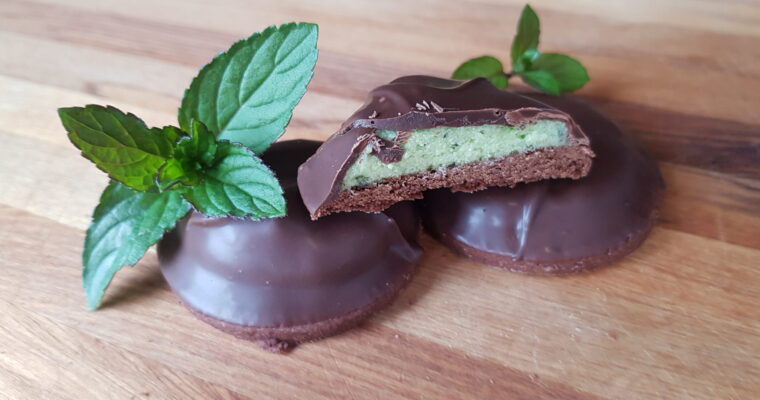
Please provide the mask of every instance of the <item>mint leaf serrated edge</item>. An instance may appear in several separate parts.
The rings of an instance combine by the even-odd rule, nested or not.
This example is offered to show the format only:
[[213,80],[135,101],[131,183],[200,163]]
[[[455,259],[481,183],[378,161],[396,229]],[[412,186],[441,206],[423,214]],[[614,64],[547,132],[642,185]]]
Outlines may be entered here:
[[186,188],[183,192],[183,196],[200,212],[207,216],[213,217],[234,216],[240,217],[244,216],[254,220],[281,216],[285,215],[285,200],[283,196],[283,190],[273,172],[249,149],[244,146],[220,140],[217,144],[217,156],[219,160],[217,165],[203,172],[201,182],[196,186]]
[[124,266],[131,266],[137,263],[147,250],[161,238],[165,232],[173,228],[178,220],[185,216],[190,209],[190,204],[183,200],[178,192],[169,192],[157,193],[136,191],[112,180],[104,191],[94,212],[92,221],[86,233],[83,255],[83,281],[88,309],[93,310],[99,306],[106,290],[116,272]]
[[316,44],[318,31],[316,24],[302,23],[289,23],[278,27],[270,26],[263,31],[237,42],[227,51],[217,56],[200,71],[184,94],[179,113],[180,127],[187,131],[193,119],[203,122],[219,138],[243,144],[258,154],[262,153],[271,143],[281,136],[292,115],[292,110],[304,94],[312,75],[317,56]]
[[137,190],[145,191],[154,187],[154,177],[156,172],[173,153],[174,143],[178,138],[178,131],[168,128],[148,128],[141,119],[130,113],[125,113],[112,106],[87,105],[83,107],[60,108],[58,114],[71,142],[79,149],[84,157],[95,163],[97,167],[108,174],[111,178]]

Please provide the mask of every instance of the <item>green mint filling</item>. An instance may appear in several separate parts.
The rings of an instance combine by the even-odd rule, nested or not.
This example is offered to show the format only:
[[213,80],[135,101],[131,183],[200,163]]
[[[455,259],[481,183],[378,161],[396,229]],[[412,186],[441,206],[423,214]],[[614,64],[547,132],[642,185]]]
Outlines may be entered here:
[[[567,127],[562,121],[542,120],[520,127],[514,127],[502,125],[486,125],[463,127],[441,127],[412,131],[407,141],[400,146],[404,149],[403,157],[399,162],[384,164],[372,152],[372,146],[366,146],[356,162],[348,169],[342,185],[343,189],[369,185],[382,179],[443,169],[470,163],[502,158],[514,154],[545,148],[565,145],[567,138]],[[375,133],[383,139],[392,140],[396,135],[395,131],[380,130]]]

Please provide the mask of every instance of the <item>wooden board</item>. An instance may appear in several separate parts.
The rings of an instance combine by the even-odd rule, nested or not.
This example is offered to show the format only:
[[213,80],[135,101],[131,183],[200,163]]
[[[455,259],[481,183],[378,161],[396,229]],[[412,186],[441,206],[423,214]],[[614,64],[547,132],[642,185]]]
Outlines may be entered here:
[[760,4],[752,0],[700,1],[532,1],[543,21],[542,48],[576,55],[588,68],[593,81],[579,93],[646,143],[659,159],[668,188],[660,221],[643,248],[613,267],[589,275],[564,278],[543,278],[520,276],[464,261],[426,237],[421,273],[392,307],[350,333],[299,347],[288,356],[273,355],[210,328],[184,311],[161,277],[152,251],[136,267],[119,272],[100,311],[86,312],[80,282],[82,233],[106,179],[69,144],[55,114],[55,108],[89,103],[112,104],[140,115],[152,126],[173,123],[183,89],[200,66],[237,39],[271,24],[300,19],[320,23],[320,57],[316,73],[285,137],[325,138],[360,104],[366,91],[399,75],[418,73],[446,76],[462,59],[488,53],[506,56],[522,2],[509,0],[443,1],[228,1],[2,0],[0,8],[0,399],[202,398],[207,399],[468,399],[754,399],[760,397],[760,28]]

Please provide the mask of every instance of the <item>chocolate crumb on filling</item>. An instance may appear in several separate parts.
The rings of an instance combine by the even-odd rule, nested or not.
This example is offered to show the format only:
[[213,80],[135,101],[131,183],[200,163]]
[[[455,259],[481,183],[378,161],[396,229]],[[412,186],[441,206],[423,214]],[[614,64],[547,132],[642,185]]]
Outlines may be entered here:
[[403,158],[404,150],[397,142],[386,140],[380,137],[375,136],[370,139],[371,149],[372,155],[376,157],[381,162],[386,164],[391,163],[398,162]]
[[483,78],[464,82],[421,76],[412,76],[398,79],[371,92],[369,101],[359,110],[299,168],[298,183],[306,206],[313,218],[343,211],[378,212],[399,201],[421,198],[423,191],[444,187],[462,191],[480,190],[492,186],[513,186],[517,183],[553,178],[580,178],[588,173],[594,156],[587,137],[568,114],[534,99],[497,89]]

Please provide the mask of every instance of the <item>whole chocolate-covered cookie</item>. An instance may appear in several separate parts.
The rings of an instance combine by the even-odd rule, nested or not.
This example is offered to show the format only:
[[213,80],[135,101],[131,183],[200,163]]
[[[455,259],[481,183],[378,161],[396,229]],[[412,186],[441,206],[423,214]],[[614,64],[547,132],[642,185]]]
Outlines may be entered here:
[[518,185],[513,188],[492,188],[472,193],[453,193],[446,189],[427,192],[421,205],[424,227],[430,234],[458,254],[476,261],[518,272],[538,274],[556,274],[582,272],[612,263],[639,247],[652,227],[664,184],[655,160],[629,135],[621,132],[614,123],[584,103],[569,98],[534,95],[535,99],[568,113],[581,127],[589,138],[596,157],[588,175],[580,180],[550,180]]
[[411,204],[402,203],[382,214],[342,213],[312,221],[300,197],[296,183],[296,170],[319,146],[321,142],[298,140],[276,143],[261,157],[275,172],[283,186],[287,203],[286,217],[256,221],[237,218],[210,219],[194,211],[160,241],[158,249],[163,276],[188,308],[204,321],[230,334],[257,342],[270,351],[280,351],[296,343],[317,339],[348,329],[390,303],[411,278],[421,251],[416,242],[420,221]]

